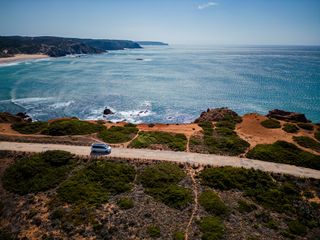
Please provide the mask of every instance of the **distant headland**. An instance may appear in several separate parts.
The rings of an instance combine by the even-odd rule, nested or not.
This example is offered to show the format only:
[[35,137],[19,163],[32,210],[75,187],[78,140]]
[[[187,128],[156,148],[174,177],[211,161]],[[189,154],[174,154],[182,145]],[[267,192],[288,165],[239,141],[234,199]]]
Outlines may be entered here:
[[168,43],[153,41],[138,41],[136,42],[140,45],[147,45],[162,46],[166,46],[170,45]]

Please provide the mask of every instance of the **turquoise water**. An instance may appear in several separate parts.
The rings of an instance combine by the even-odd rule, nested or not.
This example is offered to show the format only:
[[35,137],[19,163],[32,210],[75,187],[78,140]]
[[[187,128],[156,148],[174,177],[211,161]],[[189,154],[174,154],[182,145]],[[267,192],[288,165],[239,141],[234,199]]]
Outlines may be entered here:
[[86,55],[79,57],[70,56],[61,58],[38,60],[4,65],[0,66],[0,111],[18,112],[25,111],[35,119],[44,120],[57,117],[70,116],[76,116],[82,119],[103,119],[102,113],[105,107],[109,107],[117,113],[107,118],[114,121],[125,120],[135,122],[191,122],[205,109],[226,106],[242,114],[250,112],[258,112],[264,114],[269,110],[276,108],[304,113],[313,121],[320,121],[320,47],[220,47],[162,46],[133,50],[113,51],[106,54],[96,55]]

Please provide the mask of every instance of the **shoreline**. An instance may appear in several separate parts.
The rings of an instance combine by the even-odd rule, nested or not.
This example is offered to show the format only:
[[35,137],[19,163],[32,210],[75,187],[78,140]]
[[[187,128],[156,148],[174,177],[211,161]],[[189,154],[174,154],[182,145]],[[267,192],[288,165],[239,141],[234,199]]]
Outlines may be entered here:
[[49,56],[44,54],[17,54],[12,57],[10,57],[0,58],[0,64],[6,64],[16,62],[28,60],[32,60],[39,59],[49,58]]

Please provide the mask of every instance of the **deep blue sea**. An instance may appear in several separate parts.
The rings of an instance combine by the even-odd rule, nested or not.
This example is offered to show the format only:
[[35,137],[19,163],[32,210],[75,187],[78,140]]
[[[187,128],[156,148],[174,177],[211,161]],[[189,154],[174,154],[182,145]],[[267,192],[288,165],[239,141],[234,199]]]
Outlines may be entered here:
[[126,120],[132,122],[161,122],[165,123],[176,122],[182,123],[193,121],[204,109],[227,106],[240,114],[255,112],[265,114],[270,110],[276,108],[305,113],[308,118],[316,122],[320,122],[320,47],[276,47],[256,46],[252,47],[236,46],[221,47],[171,46],[156,46],[131,50],[111,51],[105,54],[95,55],[71,56],[6,64],[0,66],[0,111],[16,112],[24,111],[31,115],[33,119],[42,120],[66,116],[76,116],[82,119],[102,119],[105,106],[111,108],[116,114],[107,116],[112,121]]

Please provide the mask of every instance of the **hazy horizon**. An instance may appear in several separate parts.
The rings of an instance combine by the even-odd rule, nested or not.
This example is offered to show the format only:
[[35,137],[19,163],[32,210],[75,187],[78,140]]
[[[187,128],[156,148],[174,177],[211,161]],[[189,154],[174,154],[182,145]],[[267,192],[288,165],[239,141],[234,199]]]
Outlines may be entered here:
[[7,24],[0,24],[0,35],[5,36],[17,35],[28,36],[52,36],[86,38],[119,39],[126,39],[136,41],[157,41],[166,42],[173,45],[294,45],[302,46],[309,45],[320,46],[320,1],[312,0],[285,0],[281,1],[271,0],[244,0],[240,1],[224,0],[149,1],[145,0],[130,1],[126,0],[118,1],[112,0],[108,1],[94,0],[96,1],[81,0],[77,1],[73,0],[65,1],[32,0],[23,2],[16,0],[0,0],[1,5],[0,14],[0,21]]

